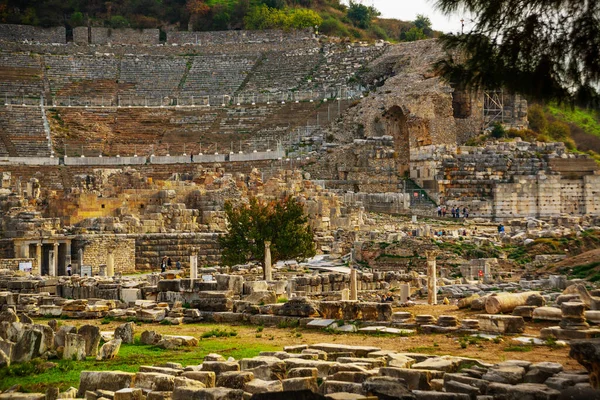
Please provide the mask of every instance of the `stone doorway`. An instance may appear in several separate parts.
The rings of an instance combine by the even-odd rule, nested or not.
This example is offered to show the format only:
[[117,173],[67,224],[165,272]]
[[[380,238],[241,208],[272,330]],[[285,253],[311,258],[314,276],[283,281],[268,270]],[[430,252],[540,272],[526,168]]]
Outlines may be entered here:
[[409,173],[410,151],[410,147],[408,123],[406,114],[401,107],[396,105],[384,112],[382,116],[385,123],[385,134],[393,137],[395,150],[397,157],[397,163],[398,173],[402,175]]

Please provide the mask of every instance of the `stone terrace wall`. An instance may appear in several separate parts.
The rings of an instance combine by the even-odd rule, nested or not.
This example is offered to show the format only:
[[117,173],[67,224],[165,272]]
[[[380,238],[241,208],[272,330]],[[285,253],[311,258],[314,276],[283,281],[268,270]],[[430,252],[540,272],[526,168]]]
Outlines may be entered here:
[[[63,190],[73,187],[78,180],[78,176],[94,175],[94,171],[99,169],[100,167],[92,165],[88,166],[47,166],[41,169],[39,166],[21,165],[2,165],[2,172],[11,172],[11,184],[15,186],[17,179],[21,178],[22,183],[34,177],[38,179],[42,182],[42,189]],[[279,167],[282,164],[277,160],[262,160],[260,161],[252,161],[232,162],[225,164],[216,163],[192,164],[154,164],[124,167],[120,166],[115,166],[105,167],[106,170],[121,170],[125,168],[137,170],[142,174],[155,180],[168,180],[175,174],[191,174],[205,167],[209,167],[222,166],[226,172],[235,173],[250,173],[254,167],[262,171],[267,175],[271,169]]]
[[26,25],[4,24],[0,24],[0,41],[19,42],[24,42],[24,41],[50,44],[55,43],[66,44],[66,31],[65,27],[61,27],[43,28]]
[[159,44],[159,29],[146,29],[140,30],[128,28],[120,29],[115,29],[99,27],[94,27],[90,29],[91,35],[89,41],[92,44],[116,44],[139,45],[155,45]]
[[140,46],[128,44],[80,45],[71,42],[61,46],[47,44],[14,42],[14,41],[0,39],[0,47],[7,52],[28,52],[42,54],[65,55],[83,55],[110,54],[120,56],[135,54],[146,54],[170,56],[184,55],[229,54],[238,54],[257,53],[269,51],[288,51],[292,49],[309,49],[318,47],[318,43],[314,41],[276,42],[244,43],[213,44],[203,45],[167,45],[159,44],[155,46]]
[[135,239],[135,256],[136,270],[159,270],[162,257],[166,256],[171,258],[174,264],[179,260],[184,268],[189,268],[189,255],[198,254],[199,267],[206,264],[216,264],[220,259],[220,254],[218,242],[219,233],[165,233],[163,234],[154,234],[128,235],[128,237]]
[[280,30],[250,31],[227,31],[205,32],[167,32],[167,43],[174,44],[218,45],[240,43],[257,43],[286,42],[305,41],[313,39],[312,29],[296,30],[287,32]]
[[76,238],[72,243],[72,258],[73,262],[79,262],[77,255],[80,248],[83,252],[83,265],[89,265],[93,267],[95,272],[98,266],[107,263],[108,253],[112,249],[114,256],[114,267],[116,272],[134,272],[136,264],[135,261],[136,252],[135,239],[126,237],[123,235],[88,235]]
[[32,264],[33,270],[35,270],[37,266],[37,259],[33,258],[16,258],[6,259],[0,258],[0,270],[5,269],[16,271],[19,270],[19,263],[22,262],[31,262]]

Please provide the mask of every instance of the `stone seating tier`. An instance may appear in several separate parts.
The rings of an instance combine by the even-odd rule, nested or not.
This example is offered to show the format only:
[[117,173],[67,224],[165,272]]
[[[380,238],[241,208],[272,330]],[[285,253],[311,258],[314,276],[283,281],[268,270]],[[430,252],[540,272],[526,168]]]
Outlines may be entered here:
[[0,53],[0,94],[11,94],[31,96],[39,96],[43,91],[43,86],[41,78],[42,74],[41,66],[38,58],[25,54],[18,54]]
[[0,135],[2,135],[5,149],[10,156],[27,156],[31,157],[46,156],[51,155],[43,125],[43,121],[40,109],[35,107],[24,107],[18,106],[0,107]]

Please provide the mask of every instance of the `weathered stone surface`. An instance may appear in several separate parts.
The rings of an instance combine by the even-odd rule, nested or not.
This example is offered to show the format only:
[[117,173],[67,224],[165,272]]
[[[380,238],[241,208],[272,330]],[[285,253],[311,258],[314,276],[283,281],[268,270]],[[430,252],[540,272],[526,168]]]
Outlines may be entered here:
[[360,394],[364,394],[363,384],[359,383],[356,383],[344,381],[338,381],[329,379],[323,383],[320,389],[323,394],[329,394],[333,393],[342,392]]
[[162,339],[162,335],[155,332],[156,331],[151,331],[147,330],[147,331],[142,332],[140,340],[142,344],[151,345],[155,345]]
[[283,391],[283,386],[280,380],[267,381],[259,379],[254,379],[244,384],[244,391],[252,394],[274,392],[279,392]]
[[86,345],[86,356],[96,356],[98,351],[98,347],[101,339],[100,328],[96,326],[90,325],[82,325],[77,331],[78,334],[84,337]]
[[243,390],[223,388],[216,387],[218,388],[195,389],[185,388],[177,388],[173,391],[172,400],[243,400]]
[[186,371],[188,372],[183,372],[182,376],[187,378],[196,380],[204,384],[208,388],[215,387],[216,381],[216,376],[215,372],[211,371]]
[[138,388],[146,389],[152,391],[174,391],[174,381],[175,377],[172,375],[158,373],[152,372],[138,372],[135,376],[134,385]]
[[318,375],[318,368],[300,367],[298,368],[293,368],[289,370],[287,374],[287,378],[303,378],[308,377],[317,379]]
[[120,325],[115,329],[114,336],[115,339],[121,339],[123,343],[129,344],[133,344],[134,342],[135,325],[132,321],[124,324]]
[[368,394],[383,397],[405,400],[414,399],[415,397],[410,391],[403,379],[385,376],[369,377],[363,384],[363,388],[366,394]]
[[121,339],[113,339],[103,344],[98,353],[96,359],[100,361],[101,360],[107,360],[115,358],[117,356],[120,349]]
[[144,396],[142,390],[137,388],[125,388],[115,392],[114,395],[113,399],[116,400],[144,400]]
[[255,378],[254,377],[253,373],[245,371],[227,371],[219,374],[218,373],[216,387],[225,387],[233,389],[243,389],[245,384]]
[[86,343],[85,338],[81,335],[68,333],[65,338],[65,344],[63,352],[63,359],[70,360],[78,361],[85,360],[86,354]]
[[600,338],[595,339],[579,340],[574,340],[570,342],[570,349],[569,356],[579,362],[582,366],[586,368],[589,373],[591,386],[596,389],[600,389]]
[[82,371],[80,375],[80,381],[77,397],[83,397],[87,391],[94,391],[100,389],[112,391],[117,391],[121,389],[131,387],[135,376],[135,374],[121,371]]
[[289,316],[306,317],[318,316],[319,315],[317,307],[315,303],[306,298],[301,297],[291,299],[282,305],[277,311],[277,315]]
[[522,317],[507,315],[497,315],[481,314],[476,317],[480,323],[480,329],[485,332],[508,334],[515,333],[520,333],[524,332],[525,324]]
[[432,378],[432,374],[430,370],[425,370],[402,368],[397,368],[389,367],[387,368],[382,368],[378,371],[382,376],[386,376],[394,378],[402,379],[410,390],[431,390],[430,382]]
[[217,361],[206,361],[202,363],[202,371],[211,371],[218,375],[225,372],[230,371],[240,371],[240,366],[238,362],[234,361],[219,362]]
[[184,346],[189,347],[193,347],[198,345],[199,341],[195,337],[189,336],[177,336],[163,335],[156,345],[158,347],[166,349],[173,349]]
[[318,391],[317,379],[309,377],[304,377],[302,378],[294,378],[286,379],[282,380],[283,390],[284,392],[293,391],[301,391],[308,390],[314,392]]
[[525,399],[538,400],[556,400],[559,398],[560,392],[545,385],[524,383],[525,384],[514,385],[499,383],[492,383],[488,386],[488,390],[487,394],[498,398],[509,400],[521,400]]
[[43,333],[39,331],[30,329],[24,331],[20,339],[16,343],[13,349],[12,360],[14,362],[27,362],[40,355],[40,348],[42,345]]
[[495,382],[513,384],[521,383],[526,372],[524,368],[516,366],[505,366],[503,367],[493,368],[489,369],[487,373],[483,375],[482,379],[487,380],[491,382]]

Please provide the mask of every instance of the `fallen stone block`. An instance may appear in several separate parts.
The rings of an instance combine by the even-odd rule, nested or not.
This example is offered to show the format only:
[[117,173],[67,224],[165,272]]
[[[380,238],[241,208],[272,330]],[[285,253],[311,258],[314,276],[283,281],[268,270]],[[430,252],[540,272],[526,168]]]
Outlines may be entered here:
[[80,381],[77,397],[83,397],[86,391],[94,391],[100,389],[113,391],[117,391],[121,389],[131,387],[135,374],[121,371],[82,371],[80,374]]

